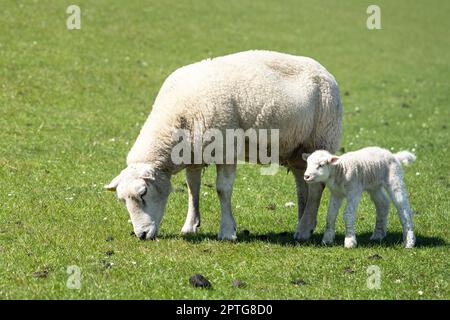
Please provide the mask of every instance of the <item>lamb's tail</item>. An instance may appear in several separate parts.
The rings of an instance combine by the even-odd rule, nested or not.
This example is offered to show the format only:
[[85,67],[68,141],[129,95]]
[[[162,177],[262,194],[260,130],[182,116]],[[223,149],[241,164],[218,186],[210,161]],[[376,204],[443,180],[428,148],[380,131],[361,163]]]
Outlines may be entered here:
[[394,157],[403,165],[409,165],[416,160],[416,156],[412,153],[407,151],[401,151],[399,152],[394,154]]

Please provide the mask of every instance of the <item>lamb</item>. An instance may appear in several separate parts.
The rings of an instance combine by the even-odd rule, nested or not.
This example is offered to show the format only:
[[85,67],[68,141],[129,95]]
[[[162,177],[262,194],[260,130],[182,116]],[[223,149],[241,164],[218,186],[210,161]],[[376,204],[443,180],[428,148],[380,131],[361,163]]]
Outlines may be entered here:
[[[303,178],[306,165],[300,154],[320,148],[334,152],[338,149],[341,130],[342,110],[338,86],[334,78],[322,65],[310,58],[268,51],[247,51],[203,61],[179,68],[166,79],[155,100],[152,110],[127,158],[127,167],[105,187],[109,190],[117,192],[117,197],[124,202],[129,212],[135,235],[142,239],[153,239],[157,235],[171,188],[170,177],[185,168],[189,197],[189,207],[182,233],[195,233],[200,225],[199,197],[202,168],[210,163],[203,161],[199,164],[186,163],[178,164],[172,160],[173,150],[179,141],[173,134],[176,130],[186,130],[191,136],[197,124],[201,130],[215,129],[223,133],[228,129],[279,129],[279,164],[288,167],[295,176],[298,200],[298,221],[295,239],[307,240],[315,228],[318,208],[324,185],[319,184],[307,186]],[[224,240],[236,240],[236,223],[232,214],[231,203],[232,190],[236,172],[236,163],[216,163],[217,175],[216,186],[221,208],[221,222],[218,238]]]
[[386,191],[395,205],[403,228],[403,240],[406,248],[411,248],[415,245],[414,227],[406,189],[403,179],[402,164],[408,165],[416,159],[415,154],[405,151],[394,154],[387,150],[377,147],[369,147],[356,151],[347,153],[339,157],[323,150],[318,150],[311,154],[303,153],[302,158],[307,161],[307,167],[304,178],[307,183],[325,183],[330,189],[330,199],[324,235],[322,241],[324,245],[333,243],[335,235],[335,222],[343,198],[346,198],[347,202],[344,212],[344,218],[346,230],[345,243],[345,248],[354,248],[357,244],[354,227],[357,207],[363,191],[367,191],[376,207],[376,225],[370,240],[382,240],[386,235],[389,206],[390,202],[384,191]]

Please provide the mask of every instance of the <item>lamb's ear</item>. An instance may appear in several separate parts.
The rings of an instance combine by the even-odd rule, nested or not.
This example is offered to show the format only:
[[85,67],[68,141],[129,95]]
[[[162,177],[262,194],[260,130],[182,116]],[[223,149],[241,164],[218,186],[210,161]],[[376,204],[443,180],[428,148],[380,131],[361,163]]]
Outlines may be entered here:
[[340,158],[338,156],[334,155],[330,156],[330,157],[328,162],[333,165],[335,165],[339,162]]
[[308,153],[302,153],[302,159],[305,161],[307,161],[307,158],[312,154]]
[[121,174],[120,174],[114,178],[109,184],[104,186],[105,189],[109,191],[116,191],[116,189],[122,178]]

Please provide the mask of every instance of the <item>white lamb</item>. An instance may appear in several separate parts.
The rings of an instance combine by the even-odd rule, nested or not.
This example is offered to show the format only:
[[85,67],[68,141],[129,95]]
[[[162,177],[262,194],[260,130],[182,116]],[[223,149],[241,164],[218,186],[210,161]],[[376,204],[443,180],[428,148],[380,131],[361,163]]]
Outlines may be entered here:
[[388,193],[397,209],[403,229],[403,240],[406,248],[412,248],[415,243],[412,216],[408,200],[408,196],[403,179],[403,173],[401,164],[409,165],[417,158],[412,153],[405,151],[394,154],[387,150],[377,147],[368,147],[354,152],[350,152],[338,157],[326,151],[320,150],[310,154],[303,153],[302,158],[307,161],[307,169],[304,178],[307,183],[313,183],[324,182],[330,189],[330,198],[326,226],[322,242],[327,245],[333,243],[335,235],[335,222],[342,200],[346,197],[347,203],[344,212],[344,218],[346,230],[345,239],[345,247],[350,248],[355,247],[357,243],[355,233],[354,225],[357,207],[363,191],[367,191],[376,207],[376,224],[371,240],[382,240],[386,235],[389,207],[390,202],[384,191]]
[[[313,59],[268,51],[248,51],[202,61],[178,69],[167,78],[157,96],[151,112],[127,158],[127,166],[106,188],[117,192],[118,198],[124,201],[131,217],[135,234],[142,239],[152,239],[157,235],[171,187],[170,180],[172,175],[185,169],[189,196],[189,208],[185,224],[182,229],[183,233],[196,232],[200,224],[199,200],[201,169],[206,163],[199,165],[175,164],[170,155],[179,141],[172,136],[175,128],[195,133],[195,123],[200,124],[203,130],[216,129],[225,134],[225,130],[279,129],[279,164],[289,167],[295,176],[298,198],[298,224],[295,239],[308,239],[316,224],[317,212],[324,184],[307,186],[303,178],[306,165],[301,156],[303,152],[311,152],[319,148],[334,152],[338,148],[341,129],[342,109],[338,86],[334,78],[326,69]],[[237,163],[231,164],[217,164],[217,178],[216,185],[221,207],[221,219],[219,239],[236,240],[236,224],[232,213],[231,198]]]

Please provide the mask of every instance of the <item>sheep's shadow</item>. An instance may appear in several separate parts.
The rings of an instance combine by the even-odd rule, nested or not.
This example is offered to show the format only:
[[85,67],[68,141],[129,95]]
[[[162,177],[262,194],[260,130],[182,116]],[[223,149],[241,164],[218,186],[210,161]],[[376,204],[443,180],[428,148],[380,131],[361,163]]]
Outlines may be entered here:
[[[344,240],[344,234],[336,234],[334,245],[324,246],[321,242],[324,233],[316,233],[312,235],[311,239],[305,242],[300,242],[293,239],[293,232],[287,232],[260,234],[242,233],[238,233],[237,243],[264,242],[285,246],[310,246],[324,248],[334,246],[343,246]],[[358,247],[390,247],[402,245],[402,232],[391,232],[381,241],[374,241],[370,240],[371,232],[366,232],[357,235]],[[448,244],[445,240],[439,237],[419,235],[416,235],[416,248],[429,247],[434,247],[447,246]],[[217,234],[213,233],[201,233],[191,234],[181,236],[184,240],[193,243],[200,243],[207,240],[212,241],[217,241]],[[180,238],[180,235],[163,235],[159,238]]]

